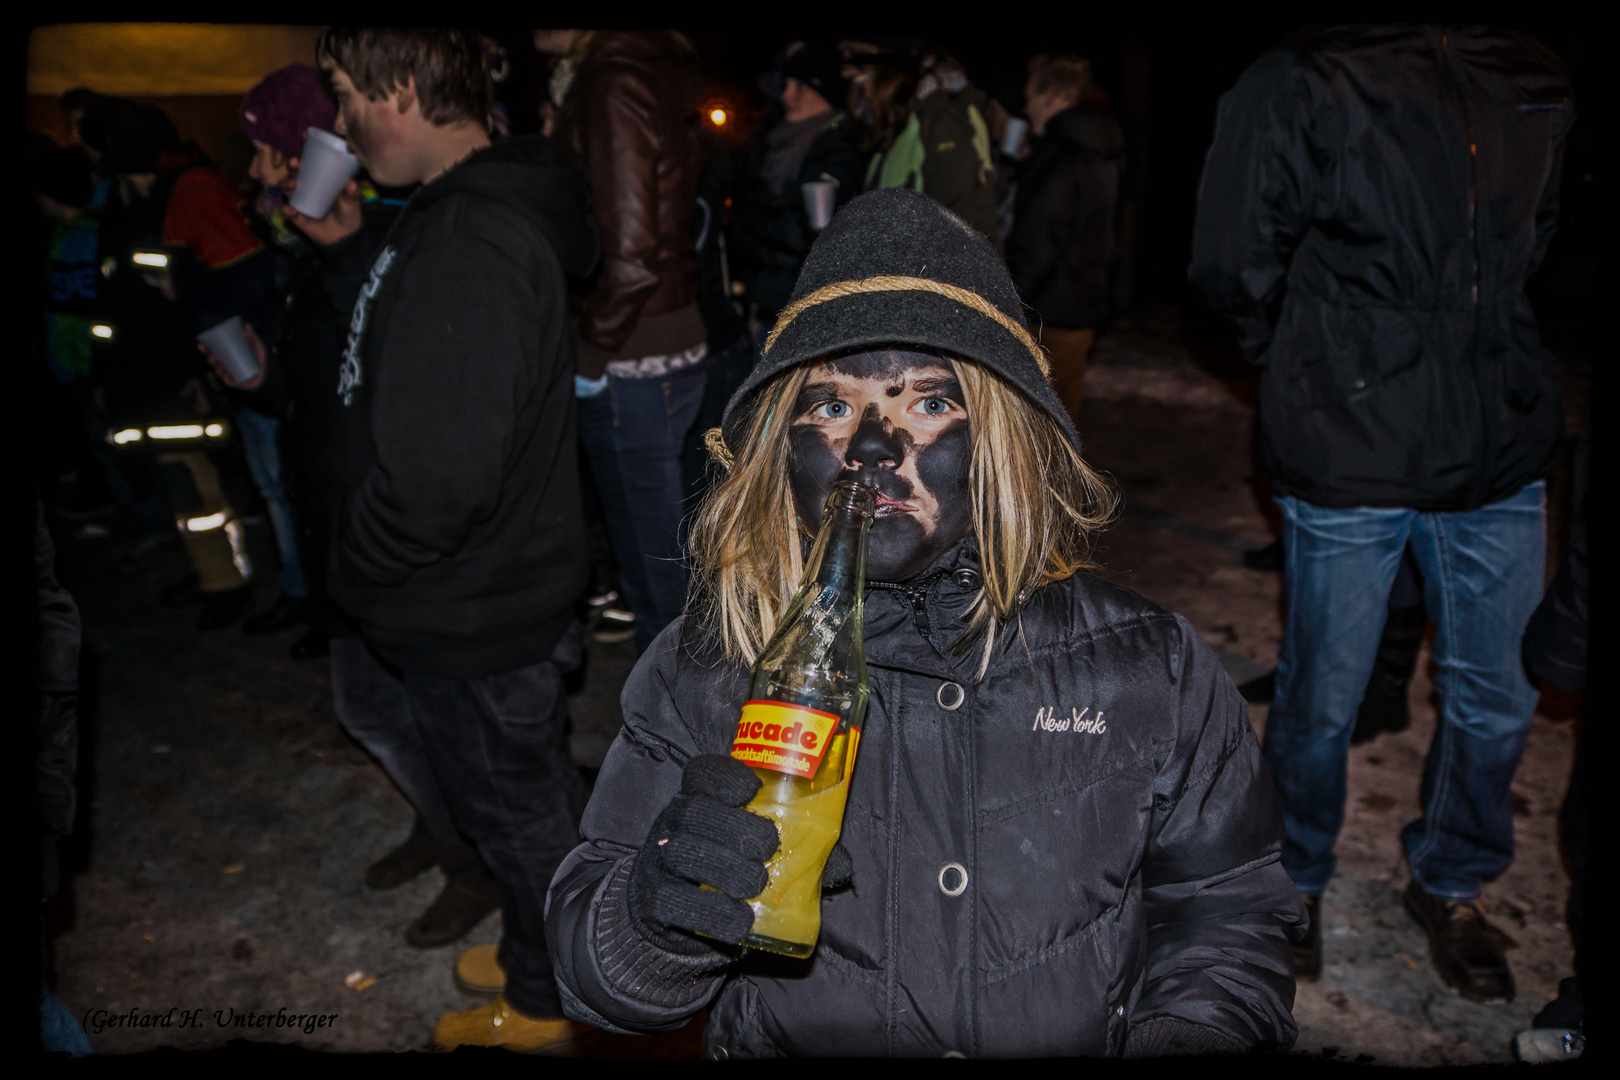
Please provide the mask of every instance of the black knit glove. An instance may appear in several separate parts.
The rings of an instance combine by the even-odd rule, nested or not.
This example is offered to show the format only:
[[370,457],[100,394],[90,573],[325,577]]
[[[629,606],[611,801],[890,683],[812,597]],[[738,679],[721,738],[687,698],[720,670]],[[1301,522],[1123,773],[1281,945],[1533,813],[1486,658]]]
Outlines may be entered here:
[[755,919],[746,899],[762,893],[769,880],[764,865],[780,844],[775,822],[743,809],[762,785],[750,767],[726,755],[700,755],[690,760],[683,770],[681,791],[657,817],[642,849],[637,853],[629,884],[628,905],[632,922],[640,936],[673,953],[693,956],[713,948],[692,934],[701,934],[716,941],[741,944]]
[[[780,844],[776,826],[766,818],[743,809],[761,786],[751,768],[727,755],[706,755],[692,758],[683,771],[682,789],[655,821],[632,873],[628,897],[631,920],[640,935],[672,952],[693,956],[711,948],[689,934],[697,931],[714,940],[740,944],[755,918],[745,899],[759,895],[769,880],[763,866]],[[854,864],[848,850],[838,841],[830,853],[823,872],[823,889],[834,889],[850,884]]]

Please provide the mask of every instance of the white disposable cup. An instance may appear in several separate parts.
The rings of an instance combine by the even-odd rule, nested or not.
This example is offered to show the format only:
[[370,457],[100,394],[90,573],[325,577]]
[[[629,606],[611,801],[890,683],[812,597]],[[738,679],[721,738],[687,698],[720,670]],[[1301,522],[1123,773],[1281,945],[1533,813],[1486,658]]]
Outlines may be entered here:
[[1028,122],[1020,118],[1013,117],[1007,120],[1001,146],[1003,154],[1010,157],[1016,155],[1023,141],[1029,126]]
[[837,182],[829,180],[818,180],[801,184],[807,216],[812,229],[819,231],[827,227],[831,220],[834,212]]
[[303,216],[322,220],[327,215],[346,184],[359,170],[359,160],[348,152],[344,139],[326,131],[312,127],[308,130],[299,167],[296,188],[288,203]]
[[251,381],[259,375],[260,367],[251,345],[245,334],[241,317],[233,316],[225,321],[199,334],[197,339],[218,357],[235,382],[241,384]]

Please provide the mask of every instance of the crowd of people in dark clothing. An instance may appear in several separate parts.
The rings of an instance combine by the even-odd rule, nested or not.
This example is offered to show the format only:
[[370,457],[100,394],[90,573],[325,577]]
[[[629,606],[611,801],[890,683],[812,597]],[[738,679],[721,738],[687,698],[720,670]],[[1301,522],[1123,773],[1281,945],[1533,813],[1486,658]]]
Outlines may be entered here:
[[[1423,779],[1424,814],[1401,834],[1412,870],[1405,902],[1429,934],[1441,977],[1473,1000],[1510,999],[1513,979],[1477,897],[1512,860],[1511,781],[1542,680],[1579,691],[1585,670],[1584,455],[1575,536],[1542,609],[1545,483],[1562,452],[1562,410],[1523,290],[1556,229],[1561,154],[1575,106],[1557,58],[1517,32],[1361,29],[1304,35],[1259,60],[1223,100],[1198,200],[1190,284],[1261,373],[1261,459],[1281,508],[1288,616],[1263,748],[1230,681],[1187,623],[1088,573],[1087,539],[1107,519],[1113,496],[1081,459],[1077,434],[1088,354],[1115,307],[1126,136],[1084,57],[1033,56],[1016,92],[987,93],[949,50],[911,39],[794,41],[759,80],[766,113],[750,137],[720,148],[705,139],[702,58],[678,31],[534,31],[548,78],[539,134],[511,135],[499,45],[475,31],[331,27],[309,61],[268,73],[239,107],[252,164],[236,183],[157,106],[75,89],[60,100],[71,144],[34,150],[29,165],[45,260],[38,370],[47,448],[39,561],[60,643],[75,633],[43,533],[117,539],[133,564],[178,545],[191,567],[156,602],[195,610],[199,633],[293,634],[292,657],[330,664],[336,715],[416,809],[412,835],[366,870],[368,887],[389,889],[439,866],[445,889],[405,934],[419,948],[453,944],[498,908],[503,937],[457,957],[455,980],[490,1002],[440,1019],[433,1042],[556,1052],[586,1023],[614,1031],[662,1031],[709,1008],[709,1054],[1158,1055],[1288,1047],[1294,982],[1321,972],[1320,908],[1344,811],[1346,749],[1375,694],[1403,695],[1428,620],[1444,710]],[[821,503],[806,496],[810,432],[891,500],[938,503],[915,569],[873,591],[867,629],[874,706],[846,832],[855,883],[831,883],[812,977],[750,965],[667,899],[740,850],[724,814],[741,805],[722,760],[753,647],[736,626],[773,624]],[[565,683],[589,642],[630,642],[642,658],[624,692],[625,726],[592,791],[569,756]],[[311,130],[341,137],[359,170],[319,218],[292,205]],[[71,778],[71,656],[44,649],[54,776]],[[1010,749],[1049,706],[1110,717],[1091,736]],[[260,582],[243,525],[262,514],[276,542],[274,596]],[[200,336],[236,326],[256,362],[247,376]],[[1542,1027],[1579,1033],[1579,988],[1573,979]],[[54,788],[47,849],[73,802]],[[664,849],[695,854],[663,886]],[[221,464],[241,461],[252,491],[222,481]],[[1019,816],[1069,800],[1058,825]],[[949,431],[972,448],[940,465]],[[1572,858],[1585,810],[1566,812]]]

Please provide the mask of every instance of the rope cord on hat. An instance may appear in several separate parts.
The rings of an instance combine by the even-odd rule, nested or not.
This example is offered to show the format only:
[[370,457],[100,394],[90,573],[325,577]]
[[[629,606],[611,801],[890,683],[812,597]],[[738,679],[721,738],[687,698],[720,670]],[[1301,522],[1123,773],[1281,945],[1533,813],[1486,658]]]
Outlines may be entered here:
[[713,427],[704,432],[703,440],[711,458],[729,472],[734,462],[734,456],[725,442],[722,427]]
[[1034,358],[1043,375],[1050,377],[1050,365],[1044,351],[1025,328],[974,291],[925,278],[894,275],[880,275],[864,279],[833,283],[816,290],[782,310],[766,342],[764,351],[768,353],[783,330],[802,312],[823,302],[859,294],[895,291],[926,291],[949,298],[994,320],[1021,342]]

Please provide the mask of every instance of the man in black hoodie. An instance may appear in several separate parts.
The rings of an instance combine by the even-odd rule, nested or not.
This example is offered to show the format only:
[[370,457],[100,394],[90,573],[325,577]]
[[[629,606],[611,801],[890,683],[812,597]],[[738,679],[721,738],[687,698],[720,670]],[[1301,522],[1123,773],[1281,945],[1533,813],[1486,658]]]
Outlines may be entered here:
[[580,661],[581,637],[571,612],[588,573],[576,454],[573,347],[565,275],[589,273],[597,255],[581,177],[542,137],[490,144],[488,82],[477,34],[460,30],[331,28],[317,50],[339,105],[338,128],[377,184],[419,185],[384,239],[355,305],[336,390],[334,536],[329,577],[331,599],[360,626],[377,678],[400,686],[451,814],[497,878],[502,893],[503,938],[488,988],[504,992],[486,1007],[443,1016],[433,1035],[438,1045],[484,1044],[536,1050],[568,1039],[545,942],[542,905],[551,875],[573,844],[585,792],[566,745],[563,675]]

